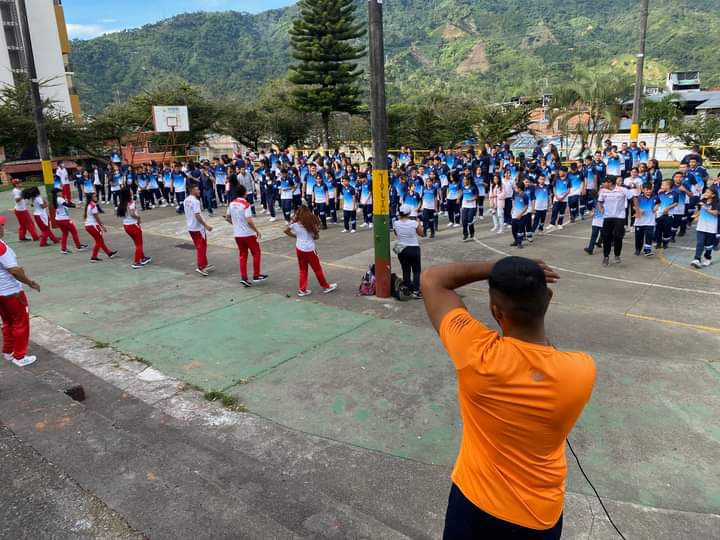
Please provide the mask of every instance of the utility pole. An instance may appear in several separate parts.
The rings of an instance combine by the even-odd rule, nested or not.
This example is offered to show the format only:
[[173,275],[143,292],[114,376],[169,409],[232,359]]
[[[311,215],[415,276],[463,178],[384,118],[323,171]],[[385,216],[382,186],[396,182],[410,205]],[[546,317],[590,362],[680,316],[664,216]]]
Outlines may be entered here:
[[26,5],[25,0],[17,0],[18,14],[20,20],[23,45],[31,87],[31,95],[34,112],[39,156],[42,164],[43,180],[46,190],[51,219],[54,219],[54,210],[52,206],[53,173],[48,138],[43,113],[43,109],[39,83],[32,45]]
[[369,20],[370,103],[372,135],[373,141],[373,161],[372,176],[373,198],[373,223],[375,258],[376,296],[389,299],[391,290],[390,281],[391,263],[390,259],[389,210],[389,178],[387,160],[387,125],[385,83],[385,65],[382,0],[368,0]]
[[640,125],[640,105],[643,92],[643,85],[644,65],[646,42],[647,24],[648,20],[649,0],[641,0],[640,27],[640,51],[637,55],[637,66],[632,117],[631,133],[630,137],[631,141],[637,141],[639,137]]

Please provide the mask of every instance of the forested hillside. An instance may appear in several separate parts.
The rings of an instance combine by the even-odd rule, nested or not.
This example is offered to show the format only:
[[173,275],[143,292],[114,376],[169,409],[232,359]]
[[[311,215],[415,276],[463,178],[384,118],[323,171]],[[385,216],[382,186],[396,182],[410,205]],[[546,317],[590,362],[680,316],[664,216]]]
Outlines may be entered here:
[[[445,93],[470,93],[492,100],[504,100],[512,96],[538,94],[583,71],[594,69],[634,72],[634,53],[637,47],[639,2],[622,0],[534,0],[390,0],[385,2],[387,73],[391,101],[433,89]],[[94,113],[110,102],[136,94],[154,79],[173,74],[203,86],[214,95],[237,95],[253,98],[268,81],[284,77],[289,63],[288,30],[296,9],[292,7],[253,15],[237,12],[184,14],[150,25],[72,44],[72,56],[84,110]],[[717,0],[655,0],[651,4],[647,51],[647,77],[650,82],[661,83],[667,70],[700,69],[704,87],[720,86],[720,66],[717,61],[720,48],[720,12]],[[358,0],[360,18],[366,19],[366,2]]]

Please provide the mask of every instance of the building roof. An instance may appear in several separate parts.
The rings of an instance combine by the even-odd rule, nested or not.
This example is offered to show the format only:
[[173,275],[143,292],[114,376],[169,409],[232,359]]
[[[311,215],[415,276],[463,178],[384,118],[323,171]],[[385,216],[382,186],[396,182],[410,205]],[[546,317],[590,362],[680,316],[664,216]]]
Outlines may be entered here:
[[705,110],[720,109],[720,92],[717,92],[718,96],[709,99],[697,107],[698,110]]
[[[673,92],[678,95],[678,101],[683,102],[704,102],[711,100],[720,99],[720,91],[677,91]],[[666,92],[655,94],[646,97],[652,101],[659,101],[669,94]],[[628,101],[628,103],[632,103],[632,101]]]

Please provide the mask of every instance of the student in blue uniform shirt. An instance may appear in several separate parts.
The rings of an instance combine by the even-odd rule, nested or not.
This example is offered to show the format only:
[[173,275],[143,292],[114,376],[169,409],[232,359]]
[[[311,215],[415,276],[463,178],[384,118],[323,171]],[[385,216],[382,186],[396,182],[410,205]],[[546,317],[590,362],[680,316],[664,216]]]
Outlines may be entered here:
[[401,191],[403,182],[402,173],[398,170],[393,170],[393,172],[390,181],[390,215],[391,223],[397,219],[397,213],[399,208],[402,195]]
[[615,145],[611,149],[609,154],[605,157],[606,169],[606,175],[614,177],[624,177],[625,165],[625,161],[622,156],[618,154]]
[[347,176],[343,176],[341,182],[342,186],[340,192],[342,203],[344,228],[342,232],[345,233],[355,233],[357,225],[357,201],[356,190],[350,184],[350,178]]
[[541,174],[538,178],[533,190],[532,211],[531,215],[532,221],[531,231],[533,236],[538,231],[543,232],[551,195],[550,187],[546,182],[545,176]]
[[673,217],[672,213],[677,206],[679,201],[679,193],[673,189],[673,183],[670,179],[662,180],[660,188],[657,193],[657,203],[655,211],[656,220],[655,241],[656,249],[667,249],[672,237],[673,221]]
[[[421,196],[416,190],[416,184],[408,182],[407,190],[402,199],[402,205],[407,205],[410,210],[409,216],[413,219],[417,219],[418,213],[421,203]],[[418,184],[421,185],[420,180],[418,180]]]
[[447,197],[448,227],[459,227],[461,218],[460,202],[462,187],[459,181],[457,172],[451,172],[447,192]]
[[650,159],[650,150],[647,146],[647,143],[644,141],[640,141],[638,151],[638,159],[639,163],[648,164]]
[[78,167],[72,175],[74,182],[78,195],[78,203],[83,204],[83,167]]
[[328,209],[332,224],[338,224],[338,217],[337,213],[339,209],[338,184],[333,175],[328,173],[326,174],[319,170],[318,173],[323,179],[323,181],[327,188],[328,192]]
[[697,268],[707,267],[711,265],[712,261],[712,251],[717,245],[717,238],[719,229],[720,202],[714,189],[708,187],[703,194],[697,209],[692,218],[693,220],[697,219],[696,229],[697,235],[696,248],[694,258],[691,265]]
[[323,231],[327,229],[327,214],[328,192],[327,187],[320,176],[316,175],[314,178],[309,175],[305,177],[307,182],[313,182],[312,201],[312,207],[314,210],[316,216],[320,219]]
[[158,206],[166,207],[163,201],[162,193],[160,188],[159,173],[156,166],[152,166],[147,169],[147,171],[149,181],[148,186],[149,196],[149,200],[151,208]]
[[273,222],[277,220],[275,209],[275,205],[278,198],[277,187],[272,174],[270,171],[263,169],[264,173],[260,177],[262,181],[261,185],[264,185],[264,193],[265,205],[270,215],[269,221]]
[[595,247],[602,247],[602,237],[601,235],[604,223],[604,218],[605,214],[604,210],[595,206],[593,209],[593,216],[591,228],[591,236],[589,244],[584,250],[588,255],[592,255]]
[[277,182],[277,186],[280,196],[280,203],[286,224],[289,224],[291,216],[293,200],[293,194],[295,187],[293,180],[289,176],[288,169],[281,169],[280,176]]
[[433,182],[434,173],[428,177],[423,188],[422,197],[422,218],[424,230],[424,236],[427,236],[428,230],[430,233],[430,238],[434,238],[436,231],[436,216],[439,206],[439,190]]
[[226,166],[216,158],[213,161],[212,171],[215,179],[215,187],[218,204],[224,207],[227,202],[226,197],[226,184],[228,176]]
[[460,193],[461,199],[461,213],[463,232],[463,241],[471,241],[474,239],[475,231],[474,223],[476,215],[478,203],[478,191],[470,174],[464,177],[462,189]]
[[361,226],[363,228],[373,228],[372,215],[373,206],[372,189],[372,182],[366,173],[360,173],[359,178],[359,190],[360,206],[363,212],[363,222]]
[[[94,179],[93,179],[88,171],[84,170],[82,172],[82,188],[83,196],[80,200],[84,200],[86,205],[92,201],[92,196],[96,194],[94,183]],[[99,211],[101,211],[98,203],[96,205]]]
[[649,160],[648,167],[648,177],[649,181],[653,184],[653,189],[656,193],[660,190],[663,180],[663,176],[659,164],[657,160],[653,158]]
[[482,172],[482,167],[475,167],[475,173],[473,177],[473,181],[478,191],[478,215],[480,220],[484,220],[484,202],[487,195],[487,186],[485,182],[485,177]]
[[686,208],[689,200],[692,195],[692,182],[689,176],[678,170],[673,176],[673,189],[678,195],[678,204],[672,212],[673,219],[672,228],[672,235],[671,242],[675,243],[677,235],[681,237],[686,234],[686,230],[688,218]]
[[583,220],[584,218],[582,212],[585,208],[581,208],[581,197],[585,189],[585,182],[579,169],[577,163],[572,163],[568,173],[568,177],[570,184],[568,198],[568,204],[570,212],[571,223],[575,223],[579,215]]
[[647,257],[653,256],[652,246],[654,235],[654,229],[656,221],[655,214],[658,198],[653,192],[652,184],[647,183],[642,186],[640,195],[634,198],[635,214],[635,255],[638,256],[642,253]]
[[557,223],[558,228],[562,231],[564,218],[567,206],[567,199],[570,189],[570,183],[567,174],[567,168],[563,165],[559,170],[553,186],[554,200],[552,209],[551,222],[548,227],[548,231],[554,229]]
[[512,200],[512,220],[511,224],[514,241],[511,245],[511,247],[523,248],[522,243],[525,235],[527,218],[529,217],[528,211],[529,207],[529,196],[524,192],[525,185],[519,180],[515,185],[515,191]]

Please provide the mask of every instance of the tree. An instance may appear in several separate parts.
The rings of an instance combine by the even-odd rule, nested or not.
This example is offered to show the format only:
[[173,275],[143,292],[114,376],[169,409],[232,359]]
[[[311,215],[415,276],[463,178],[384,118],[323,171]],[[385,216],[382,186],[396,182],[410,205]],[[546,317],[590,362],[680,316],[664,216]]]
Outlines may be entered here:
[[654,139],[652,157],[655,158],[659,132],[663,123],[666,130],[682,118],[682,113],[676,104],[679,94],[674,93],[663,96],[658,102],[647,98],[643,100],[641,108],[641,120],[643,124],[647,124],[652,130],[654,134]]
[[253,104],[247,104],[236,102],[230,104],[223,120],[221,130],[235,139],[242,144],[250,148],[255,149],[259,148],[261,140],[267,137],[269,128],[269,115],[266,109]]
[[[712,115],[703,115],[691,120],[683,121],[681,119],[670,125],[669,133],[680,139],[689,147],[694,145],[705,146],[711,146],[720,143],[720,116]],[[709,149],[706,155],[716,160],[720,152],[716,149]]]
[[[0,146],[4,146],[7,157],[22,159],[33,159],[38,157],[36,133],[30,83],[26,76],[19,76],[14,86],[8,85],[0,88]],[[86,128],[77,122],[73,116],[62,111],[50,100],[44,99],[42,103],[48,137],[52,151],[57,155],[70,153],[73,149],[84,146],[89,142]],[[40,86],[53,83],[50,81],[43,81]]]
[[355,61],[365,55],[365,48],[353,43],[365,34],[363,26],[355,22],[355,6],[353,0],[301,0],[298,5],[299,17],[295,19],[289,32],[293,57],[300,62],[290,67],[289,81],[298,86],[293,90],[294,106],[298,111],[320,113],[322,120],[324,148],[329,148],[329,131],[330,115],[334,112],[355,113],[360,105],[358,81],[362,72]]
[[475,132],[477,140],[481,142],[499,143],[526,130],[530,122],[530,110],[524,106],[521,105],[517,106],[488,106],[477,109],[474,113],[473,121],[475,125]]
[[594,71],[588,74],[581,75],[562,87],[555,90],[553,94],[552,106],[555,110],[551,117],[552,122],[558,121],[560,131],[574,131],[581,137],[581,156],[587,147],[599,147],[605,135],[616,130],[622,117],[622,102],[630,96],[632,86],[628,78],[617,74]]

